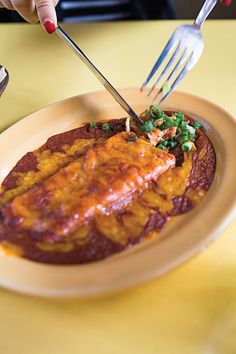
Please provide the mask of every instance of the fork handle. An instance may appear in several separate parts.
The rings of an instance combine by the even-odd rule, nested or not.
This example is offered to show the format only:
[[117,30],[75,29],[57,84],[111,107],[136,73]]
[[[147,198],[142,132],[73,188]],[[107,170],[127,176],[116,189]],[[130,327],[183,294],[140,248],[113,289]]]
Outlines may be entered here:
[[219,0],[206,0],[197,17],[194,23],[195,26],[199,29],[210,13],[215,6],[218,1]]

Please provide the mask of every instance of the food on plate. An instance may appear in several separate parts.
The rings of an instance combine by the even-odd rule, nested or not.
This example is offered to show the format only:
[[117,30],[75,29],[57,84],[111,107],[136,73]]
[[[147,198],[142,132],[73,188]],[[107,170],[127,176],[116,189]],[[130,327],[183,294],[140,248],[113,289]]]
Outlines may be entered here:
[[115,119],[104,122],[90,122],[79,128],[50,137],[43,146],[32,152],[26,153],[4,180],[0,190],[0,242],[3,250],[39,262],[59,264],[78,264],[100,260],[126,249],[146,239],[160,238],[160,233],[172,217],[188,212],[200,203],[213,181],[216,161],[213,147],[202,128],[200,123],[179,112],[162,112],[156,106],[152,106],[141,115],[144,124],[140,126],[128,119]]

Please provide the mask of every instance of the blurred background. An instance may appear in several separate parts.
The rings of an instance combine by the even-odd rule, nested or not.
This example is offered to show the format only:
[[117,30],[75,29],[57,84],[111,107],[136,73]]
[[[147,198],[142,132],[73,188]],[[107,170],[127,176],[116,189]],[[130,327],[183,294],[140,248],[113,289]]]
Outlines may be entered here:
[[[136,20],[161,19],[194,19],[205,0],[120,0],[60,0],[57,9],[58,16],[60,21],[69,22],[85,22],[129,20],[132,19]],[[209,18],[220,19],[231,19],[236,18],[236,0],[233,0],[231,6],[227,7],[219,4],[212,12]],[[23,19],[13,11],[1,9],[0,12],[0,22],[12,22],[23,21]]]
[[[196,17],[196,15],[204,2],[204,0],[172,0],[173,5],[175,10],[175,14],[177,19],[192,19]],[[236,19],[236,1],[234,0],[233,0],[230,6],[231,7],[217,5],[210,15],[209,18],[216,19]]]

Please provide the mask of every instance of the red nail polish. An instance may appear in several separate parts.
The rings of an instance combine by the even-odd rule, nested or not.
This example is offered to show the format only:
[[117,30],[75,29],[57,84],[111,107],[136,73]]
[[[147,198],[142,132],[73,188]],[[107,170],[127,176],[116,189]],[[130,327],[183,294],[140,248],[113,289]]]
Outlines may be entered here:
[[54,23],[50,20],[46,20],[44,23],[44,26],[47,32],[50,34],[54,33],[56,31],[56,27]]
[[226,5],[230,5],[231,4],[231,0],[223,0],[223,3]]

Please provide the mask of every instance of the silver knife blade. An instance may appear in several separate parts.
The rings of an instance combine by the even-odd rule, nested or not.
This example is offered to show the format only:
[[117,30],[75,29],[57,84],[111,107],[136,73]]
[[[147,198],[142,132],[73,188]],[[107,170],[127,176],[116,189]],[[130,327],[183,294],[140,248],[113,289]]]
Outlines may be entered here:
[[60,38],[66,41],[66,42],[82,61],[93,73],[100,82],[105,88],[114,98],[127,113],[132,118],[139,124],[143,124],[143,121],[141,119],[130,106],[126,101],[113,86],[105,77],[95,66],[83,52],[67,34],[59,25],[56,30],[56,32]]

